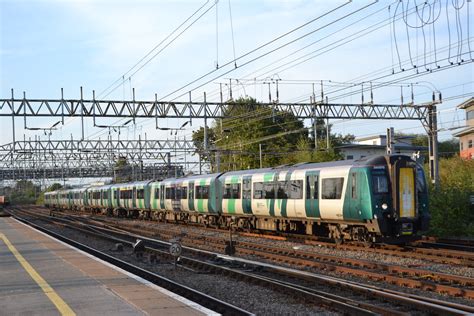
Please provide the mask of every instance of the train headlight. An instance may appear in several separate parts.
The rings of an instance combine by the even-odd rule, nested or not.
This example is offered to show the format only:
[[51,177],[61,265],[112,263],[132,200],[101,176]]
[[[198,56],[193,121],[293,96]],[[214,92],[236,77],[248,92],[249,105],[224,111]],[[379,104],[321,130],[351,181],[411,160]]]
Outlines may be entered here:
[[384,202],[381,206],[383,210],[386,210],[388,207],[389,206],[385,203]]

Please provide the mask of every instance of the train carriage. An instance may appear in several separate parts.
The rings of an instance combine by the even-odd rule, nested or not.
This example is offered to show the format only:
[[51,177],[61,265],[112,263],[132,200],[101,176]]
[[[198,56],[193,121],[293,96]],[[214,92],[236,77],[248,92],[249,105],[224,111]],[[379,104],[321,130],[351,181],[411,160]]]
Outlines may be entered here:
[[[303,163],[272,168],[236,171],[216,174],[200,175],[154,182],[146,181],[91,188],[84,191],[92,199],[87,201],[92,206],[116,211],[117,215],[135,217],[142,215],[162,219],[181,220],[227,227],[233,225],[242,228],[291,232],[330,237],[338,241],[346,240],[402,242],[412,239],[421,230],[426,230],[429,222],[427,186],[422,168],[408,156],[400,155],[366,157],[362,159],[321,163]],[[45,194],[45,205],[55,208],[76,206],[77,190],[62,190]]]
[[[149,183],[152,181],[140,181],[142,182],[126,183],[112,186],[111,193],[112,197],[118,194],[117,201],[117,206],[113,209],[121,215],[128,215],[134,217],[138,217],[141,213],[146,212],[148,216],[148,212],[150,211],[150,188]],[[115,205],[115,201],[110,204]]]

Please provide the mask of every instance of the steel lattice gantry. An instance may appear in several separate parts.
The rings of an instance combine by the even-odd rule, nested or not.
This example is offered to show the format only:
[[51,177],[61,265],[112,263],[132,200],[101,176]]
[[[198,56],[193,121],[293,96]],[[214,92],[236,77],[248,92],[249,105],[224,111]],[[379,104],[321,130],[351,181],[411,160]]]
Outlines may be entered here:
[[[184,118],[189,119],[198,118],[206,120],[210,118],[224,118],[223,113],[233,106],[233,102],[173,102],[157,101],[141,101],[137,100],[125,101],[88,99],[83,98],[81,88],[81,99],[66,99],[62,97],[58,99],[29,99],[24,95],[22,99],[15,98],[12,89],[12,97],[8,99],[0,99],[0,117],[11,117],[13,128],[13,143],[15,144],[15,137],[14,126],[16,117],[23,117],[26,121],[26,117],[61,117],[63,121],[67,117],[81,117],[82,130],[84,134],[83,118],[152,118],[156,120],[164,118]],[[419,120],[425,128],[429,136],[430,176],[434,183],[438,183],[437,140],[437,127],[436,102],[433,95],[433,102],[419,105],[413,104],[340,104],[323,102],[301,103],[258,103],[264,106],[268,106],[277,111],[286,111],[301,119],[325,118],[330,119],[374,119],[385,120],[389,119],[404,120]]]
[[[232,103],[210,102],[171,102],[149,101],[127,101],[68,99],[13,99],[0,99],[0,117],[81,117],[114,118],[222,118],[225,110],[233,106]],[[277,111],[285,111],[291,113],[296,117],[304,119],[309,118],[368,119],[396,119],[421,120],[427,117],[429,106],[408,104],[401,105],[389,104],[343,104],[321,103],[261,103],[262,105],[270,106]]]
[[[32,140],[18,141],[0,146],[0,180],[18,179],[58,178],[81,177],[107,177],[113,175],[115,162],[120,158],[124,158],[129,162],[132,169],[131,173],[138,178],[150,177],[155,178],[160,178],[175,174],[177,169],[182,173],[182,169],[172,164],[171,153],[191,156],[194,152],[193,141],[181,140],[85,140],[70,140]],[[180,161],[180,165],[185,165],[189,169],[200,165],[198,161]]]

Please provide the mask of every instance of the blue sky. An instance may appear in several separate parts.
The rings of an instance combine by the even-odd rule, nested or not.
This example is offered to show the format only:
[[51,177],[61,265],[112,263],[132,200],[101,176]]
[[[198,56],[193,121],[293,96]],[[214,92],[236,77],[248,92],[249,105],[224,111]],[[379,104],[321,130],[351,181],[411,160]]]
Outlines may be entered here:
[[[60,98],[60,88],[64,88],[66,98],[79,98],[79,87],[84,86],[86,96],[91,96],[94,89],[98,94],[118,78],[206,1],[166,1],[114,1],[110,0],[84,1],[20,1],[0,0],[0,98],[9,98],[11,87],[19,97],[24,90],[29,98]],[[280,102],[308,101],[311,93],[310,81],[329,80],[336,82],[361,82],[353,79],[386,67],[379,75],[390,75],[393,63],[397,58],[389,24],[367,35],[293,67],[284,67],[268,73],[260,69],[288,55],[282,63],[322,47],[336,40],[388,18],[389,14],[387,7],[392,1],[381,1],[345,19],[333,22],[372,2],[368,1],[355,1],[269,47],[274,48],[305,33],[332,23],[311,35],[193,91],[194,100],[200,100],[204,90],[214,100],[218,100],[217,89],[220,82],[227,83],[229,78],[241,78],[241,84],[234,88],[234,97],[245,94],[267,102],[267,86],[262,84],[263,79],[271,77],[283,79],[280,88]],[[214,68],[217,61],[221,65],[234,58],[229,12],[229,0],[218,1],[218,45],[216,45],[216,8],[212,9],[145,67],[105,98],[110,99],[131,99],[130,87],[136,87],[137,100],[153,100],[155,92],[162,97]],[[347,1],[292,0],[232,1],[231,2],[235,51],[238,56],[342,4]],[[445,98],[474,92],[472,63],[417,78],[408,82],[426,82],[415,87],[416,103],[430,102],[432,86],[440,90]],[[365,136],[384,133],[388,125],[406,133],[422,133],[423,129],[418,121],[333,121],[335,132]],[[413,61],[419,65],[424,63],[424,50],[421,30],[410,29],[411,43],[409,52],[404,25],[400,22],[395,25],[401,60],[408,59],[411,51]],[[464,97],[445,102],[440,107],[440,128],[445,129],[463,125],[464,112],[456,110],[456,106],[468,97]],[[449,7],[452,48],[451,57],[457,54],[459,47],[453,44],[459,39],[459,33],[455,32],[457,12],[463,29],[464,44],[460,50],[462,54],[470,51],[467,43],[467,3],[458,11]],[[122,137],[136,137],[147,132],[148,138],[163,139],[171,137],[168,133],[155,130],[153,121],[140,121],[122,132]],[[448,55],[447,51],[440,50],[450,42],[444,6],[435,29],[439,60]],[[400,103],[400,86],[390,87],[374,91],[375,103]],[[80,137],[79,120],[69,119],[66,125],[54,132],[52,138]],[[86,137],[106,139],[107,131],[91,127],[92,122],[87,122]],[[11,141],[11,119],[2,119],[4,131],[0,136],[1,144]],[[28,119],[29,126],[52,126],[56,119]],[[22,119],[17,119],[17,138],[34,137],[34,132],[24,131]],[[360,94],[333,100],[345,103],[360,103]],[[178,133],[177,137],[190,139],[192,129],[200,126],[196,122],[192,127]],[[167,120],[160,124],[170,127],[180,126],[185,120]],[[429,32],[426,51],[433,50],[433,38]],[[440,130],[440,139],[450,138],[452,131]],[[417,26],[420,21],[413,13],[407,22]],[[474,34],[471,2],[470,13],[470,37]],[[328,35],[352,23],[356,24],[333,35]],[[405,100],[409,99],[409,89],[404,87]],[[396,1],[392,2],[391,14],[396,10]],[[392,80],[398,76],[388,76],[382,80]],[[367,81],[377,77],[373,75],[364,77]],[[292,80],[307,80],[296,85]],[[114,122],[103,120],[100,124],[110,124]],[[304,50],[305,45],[318,41]],[[182,93],[177,93],[167,99],[172,99]],[[437,13],[440,8],[435,6],[433,12]],[[327,83],[326,90],[334,89]],[[469,44],[474,50],[474,40]],[[360,91],[360,85],[352,89]],[[215,2],[209,1],[207,8]]]

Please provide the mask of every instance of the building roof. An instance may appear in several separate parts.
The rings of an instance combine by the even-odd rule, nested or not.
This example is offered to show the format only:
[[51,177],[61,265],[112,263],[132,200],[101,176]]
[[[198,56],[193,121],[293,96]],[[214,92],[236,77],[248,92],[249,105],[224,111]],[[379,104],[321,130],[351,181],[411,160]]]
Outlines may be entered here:
[[474,126],[470,126],[472,127],[469,127],[453,134],[453,136],[458,137],[459,137],[470,134],[474,133]]
[[[384,138],[385,140],[386,136],[387,135],[371,135],[373,136],[368,136],[354,139],[357,141],[363,141],[373,139]],[[398,135],[394,137],[397,139],[411,139],[416,138],[416,136],[410,135]]]
[[474,97],[471,97],[471,98],[458,105],[458,108],[461,109],[466,109],[471,106],[474,106]]
[[[356,144],[343,144],[337,147],[340,149],[384,149],[387,147],[384,145],[376,145]],[[423,151],[427,151],[427,147],[423,146],[402,145],[395,145],[395,150],[399,149],[400,150],[410,150]]]

